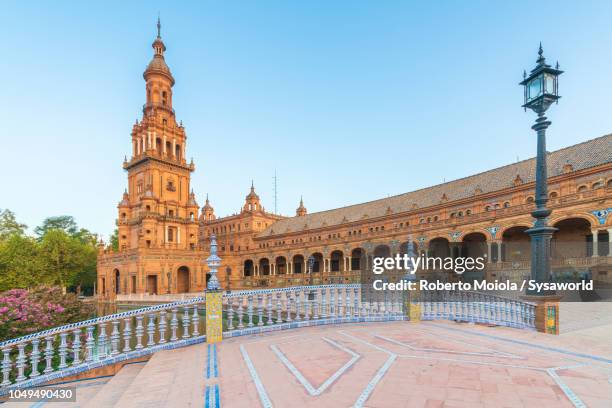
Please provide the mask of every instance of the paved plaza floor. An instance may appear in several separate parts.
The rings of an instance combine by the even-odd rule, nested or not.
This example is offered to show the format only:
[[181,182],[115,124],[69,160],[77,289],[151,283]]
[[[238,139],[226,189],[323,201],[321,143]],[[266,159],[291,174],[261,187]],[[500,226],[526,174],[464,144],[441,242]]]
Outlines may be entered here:
[[400,407],[568,407],[576,406],[612,407],[612,326],[608,326],[608,341],[598,337],[604,332],[583,339],[575,332],[567,335],[555,336],[508,328],[494,328],[449,322],[425,322],[417,324],[395,322],[359,325],[326,326],[227,340],[218,346],[218,388],[221,406],[226,407]]

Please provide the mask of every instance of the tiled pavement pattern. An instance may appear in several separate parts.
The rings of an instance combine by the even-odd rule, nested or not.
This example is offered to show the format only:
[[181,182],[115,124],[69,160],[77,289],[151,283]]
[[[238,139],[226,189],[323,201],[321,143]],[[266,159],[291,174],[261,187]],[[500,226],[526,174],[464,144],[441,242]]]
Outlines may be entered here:
[[320,327],[226,340],[219,348],[221,390],[232,390],[221,394],[221,406],[226,407],[429,407],[612,407],[612,341],[602,341],[594,350],[583,347],[579,336],[565,338],[514,329],[485,327],[443,322],[412,324],[405,322]]

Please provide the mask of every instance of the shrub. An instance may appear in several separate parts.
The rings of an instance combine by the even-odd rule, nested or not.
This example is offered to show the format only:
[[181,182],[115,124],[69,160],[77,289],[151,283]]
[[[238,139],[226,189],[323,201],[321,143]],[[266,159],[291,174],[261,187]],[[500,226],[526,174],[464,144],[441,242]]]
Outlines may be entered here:
[[75,294],[63,294],[61,289],[57,287],[39,287],[28,290],[24,289],[13,289],[0,293],[0,341],[6,340],[54,327],[87,319],[94,315],[93,305],[84,303],[78,300]]

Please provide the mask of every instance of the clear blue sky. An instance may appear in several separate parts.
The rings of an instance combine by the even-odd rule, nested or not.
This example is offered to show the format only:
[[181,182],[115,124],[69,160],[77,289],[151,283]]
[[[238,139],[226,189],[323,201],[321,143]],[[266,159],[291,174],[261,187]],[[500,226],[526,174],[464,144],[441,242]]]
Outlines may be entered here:
[[549,151],[612,132],[612,51],[612,2],[575,2],[375,1],[114,2],[14,2],[3,3],[0,19],[2,96],[0,100],[1,174],[0,208],[10,208],[33,229],[46,216],[66,214],[75,216],[80,225],[107,236],[113,231],[117,205],[127,181],[120,164],[130,151],[130,130],[144,103],[143,70],[151,58],[157,13],[161,13],[167,61],[175,77],[174,106],[188,133],[187,156],[193,156],[197,166],[192,183],[201,206],[207,191],[218,216],[239,211],[252,179],[267,209],[273,210],[273,174],[277,170],[279,213],[294,215],[301,193],[310,212],[376,199],[453,179],[533,156],[536,142],[530,127],[536,115],[522,111],[522,71],[533,68],[540,39],[549,62],[559,61],[566,73],[560,79],[561,103],[550,110]]

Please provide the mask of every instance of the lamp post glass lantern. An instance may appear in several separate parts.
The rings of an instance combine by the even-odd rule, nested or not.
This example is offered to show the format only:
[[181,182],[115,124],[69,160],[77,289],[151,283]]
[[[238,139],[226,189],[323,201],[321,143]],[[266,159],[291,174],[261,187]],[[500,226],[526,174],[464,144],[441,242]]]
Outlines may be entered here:
[[308,273],[311,274],[312,274],[313,269],[315,260],[314,255],[313,257],[312,255],[308,257]]
[[[556,228],[548,226],[547,220],[552,212],[545,206],[548,200],[547,185],[546,138],[546,130],[551,122],[543,115],[552,103],[557,103],[560,98],[558,91],[558,76],[564,72],[559,69],[559,63],[553,68],[547,64],[543,54],[543,50],[540,44],[536,66],[529,74],[523,73],[524,80],[520,83],[524,88],[524,102],[523,106],[524,110],[530,109],[537,113],[538,117],[532,127],[537,133],[536,180],[535,202],[536,207],[532,214],[535,220],[533,227],[526,231],[531,236],[531,279],[540,282],[546,282],[550,280],[550,260],[551,254],[550,241]],[[554,292],[537,292],[528,290],[528,295],[547,295],[554,294]]]

